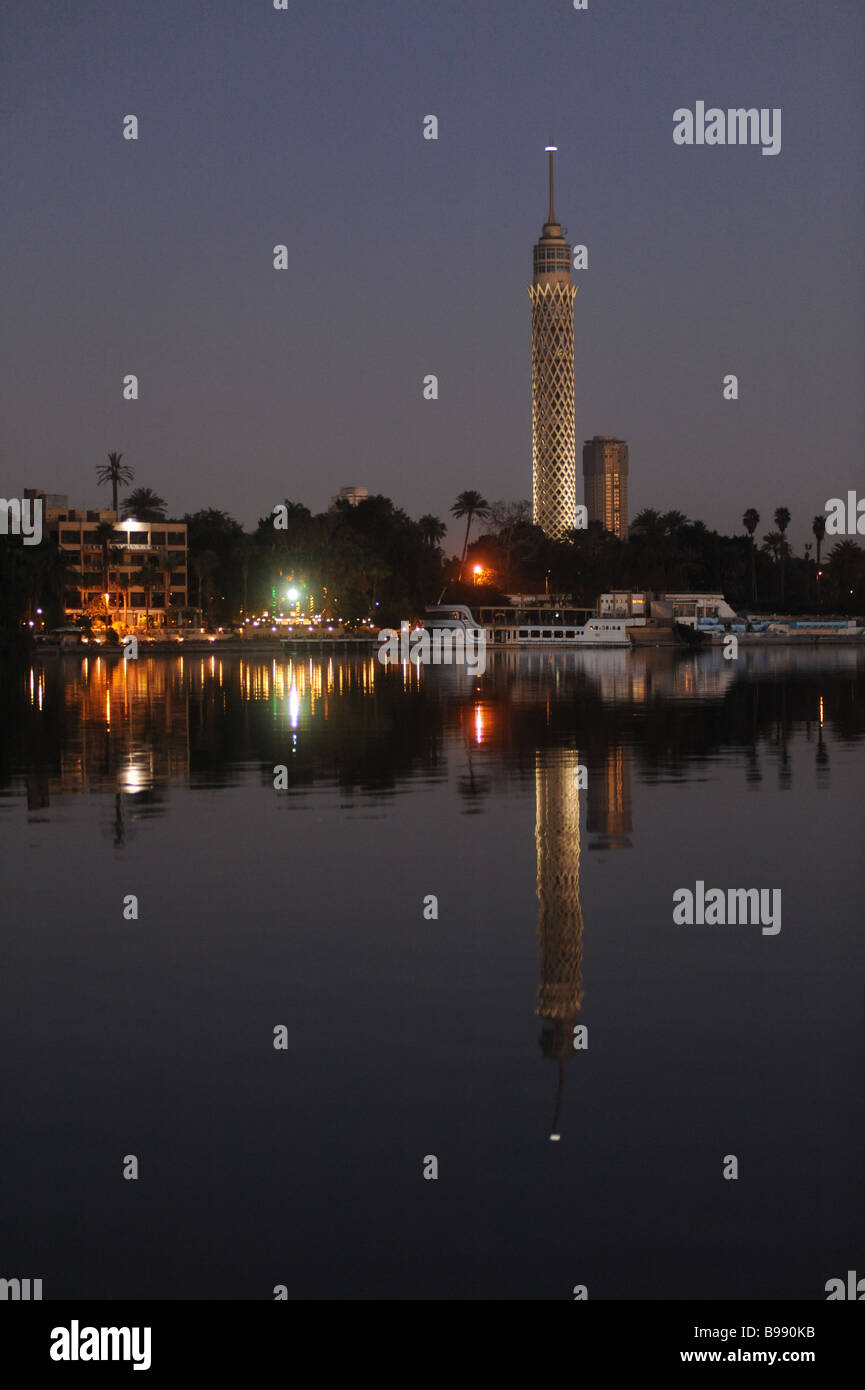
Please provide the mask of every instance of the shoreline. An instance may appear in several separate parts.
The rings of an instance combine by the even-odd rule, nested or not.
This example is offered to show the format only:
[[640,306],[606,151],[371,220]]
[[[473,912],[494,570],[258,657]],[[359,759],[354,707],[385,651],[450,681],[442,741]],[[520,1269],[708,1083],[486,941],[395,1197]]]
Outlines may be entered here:
[[[140,644],[137,661],[147,657],[230,656],[294,657],[309,655],[374,655],[379,649],[379,641],[369,638],[352,639],[308,639],[283,644],[280,640],[251,642],[228,639]],[[488,643],[487,652],[554,651],[576,652],[581,650],[631,652],[648,649],[678,650],[688,654],[697,654],[723,646],[724,638],[721,634],[709,634],[704,642],[688,645],[663,631],[633,640],[630,647],[537,641],[527,644]],[[761,633],[735,634],[740,647],[756,648],[805,647],[811,649],[827,646],[862,647],[865,651],[865,628],[849,632],[777,634]],[[53,660],[58,657],[95,658],[123,661],[123,648],[98,645],[60,649],[37,645],[29,652],[20,653],[28,659]],[[642,634],[648,633],[648,628],[637,629]]]

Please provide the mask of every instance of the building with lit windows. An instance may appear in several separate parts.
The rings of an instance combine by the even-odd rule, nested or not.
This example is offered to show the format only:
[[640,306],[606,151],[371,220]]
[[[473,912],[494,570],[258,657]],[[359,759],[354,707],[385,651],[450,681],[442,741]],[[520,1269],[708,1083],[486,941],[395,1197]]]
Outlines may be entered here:
[[[186,523],[173,521],[145,522],[132,519],[118,522],[112,509],[81,510],[69,508],[67,496],[46,493],[39,489],[25,489],[24,497],[43,500],[43,525],[54,536],[67,564],[65,609],[68,617],[78,617],[90,604],[104,602],[112,616],[129,626],[164,625],[169,609],[180,609],[188,606],[188,540]],[[106,564],[100,525],[106,523],[112,524]]]
[[583,444],[583,458],[584,498],[589,522],[596,521],[625,542],[628,538],[628,444],[613,436],[597,435]]

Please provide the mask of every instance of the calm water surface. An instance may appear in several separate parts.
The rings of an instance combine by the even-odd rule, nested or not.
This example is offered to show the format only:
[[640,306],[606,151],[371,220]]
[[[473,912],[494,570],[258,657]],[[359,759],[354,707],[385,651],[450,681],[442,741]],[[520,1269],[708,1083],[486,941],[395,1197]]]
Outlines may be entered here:
[[[271,1298],[278,1283],[293,1297],[568,1298],[581,1282],[593,1298],[823,1298],[825,1281],[861,1264],[863,816],[865,654],[841,647],[821,652],[750,650],[736,662],[671,652],[495,653],[480,680],[453,669],[385,670],[373,659],[150,658],[133,664],[67,657],[5,671],[0,696],[0,835],[4,897],[1,992],[4,1072],[0,1274],[43,1278],[45,1298]],[[708,886],[781,888],[783,928],[674,926],[671,894],[700,880]],[[124,1155],[139,1158],[139,1181],[123,1180]],[[739,1158],[739,1181],[722,1179],[724,1156]],[[426,1155],[438,1157],[438,1181],[423,1180]],[[138,921],[122,916],[128,894],[138,896]],[[588,1049],[573,1050],[578,1024],[587,1025]],[[275,766],[286,766],[286,790],[274,790]],[[437,897],[437,921],[423,915],[428,895]]]

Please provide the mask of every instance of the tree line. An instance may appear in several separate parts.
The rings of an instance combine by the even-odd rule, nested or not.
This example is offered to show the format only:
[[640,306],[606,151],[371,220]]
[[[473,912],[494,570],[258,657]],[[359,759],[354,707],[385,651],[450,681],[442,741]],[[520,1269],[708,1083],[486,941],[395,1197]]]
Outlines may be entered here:
[[[557,542],[532,524],[529,501],[489,502],[476,490],[461,492],[450,509],[454,522],[465,522],[460,555],[447,557],[442,547],[448,528],[443,519],[428,513],[415,521],[389,498],[376,494],[355,504],[340,499],[328,511],[314,514],[302,503],[288,499],[259,519],[251,533],[225,511],[210,507],[187,514],[189,606],[201,611],[208,625],[231,625],[292,607],[350,624],[367,619],[392,627],[441,597],[498,601],[505,593],[570,594],[580,606],[593,607],[602,591],[622,590],[722,592],[735,608],[759,611],[858,613],[865,609],[865,550],[853,540],[837,540],[824,561],[825,515],[813,518],[814,542],[798,557],[785,536],[792,517],[786,507],[775,510],[772,526],[757,543],[760,514],[751,507],[742,514],[743,534],[727,537],[677,511],[642,510],[634,519],[624,542],[595,522]],[[48,627],[64,622],[64,608],[75,606],[77,576],[49,535],[40,546],[25,547],[18,537],[0,536],[0,627],[9,632],[28,622],[40,608]],[[98,482],[111,486],[113,507],[121,517],[156,522],[168,519],[167,502],[150,488],[137,487],[119,504],[119,490],[133,481],[133,472],[115,452],[97,470]],[[164,593],[163,611],[167,611],[176,556],[161,549],[146,556],[130,584],[144,590],[148,609],[154,592]],[[104,520],[96,526],[99,567],[88,579],[118,594],[123,547],[116,547],[113,523]]]

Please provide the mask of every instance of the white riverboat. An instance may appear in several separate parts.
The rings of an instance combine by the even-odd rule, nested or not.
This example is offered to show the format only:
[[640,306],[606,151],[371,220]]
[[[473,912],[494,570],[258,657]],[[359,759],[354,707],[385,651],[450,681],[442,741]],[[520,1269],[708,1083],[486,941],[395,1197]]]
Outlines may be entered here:
[[445,630],[467,633],[483,630],[489,645],[514,648],[559,647],[631,647],[631,642],[625,620],[594,616],[587,610],[557,606],[551,603],[544,606],[513,607],[471,606],[452,603],[429,606],[425,611],[423,626],[430,631]]

